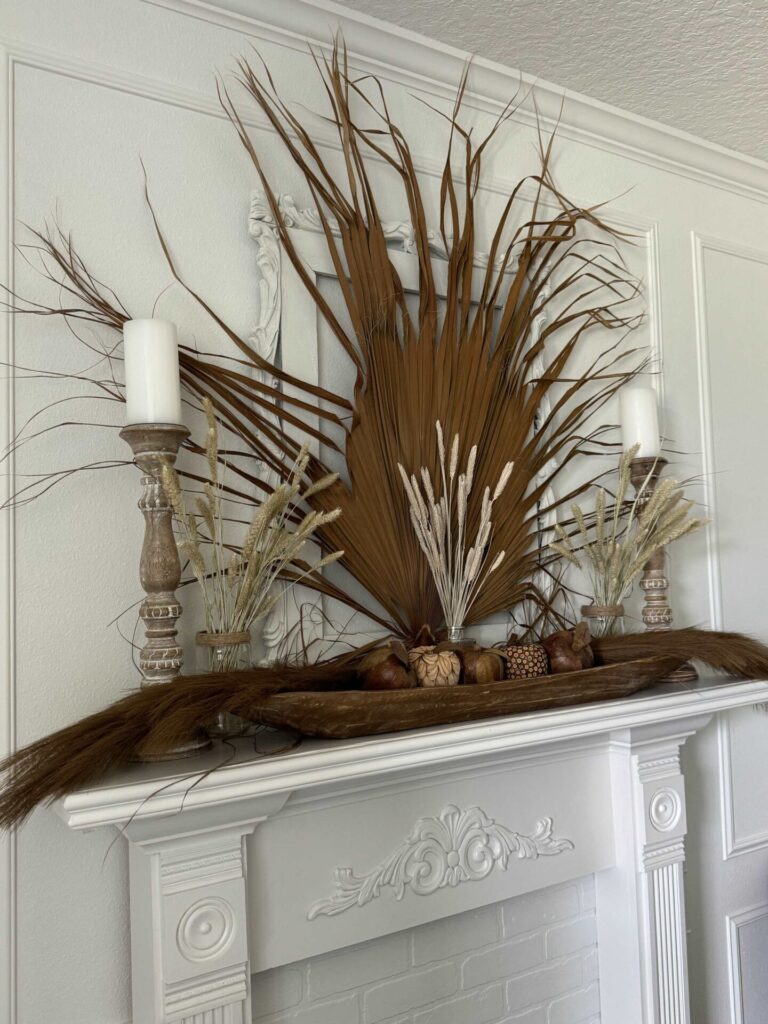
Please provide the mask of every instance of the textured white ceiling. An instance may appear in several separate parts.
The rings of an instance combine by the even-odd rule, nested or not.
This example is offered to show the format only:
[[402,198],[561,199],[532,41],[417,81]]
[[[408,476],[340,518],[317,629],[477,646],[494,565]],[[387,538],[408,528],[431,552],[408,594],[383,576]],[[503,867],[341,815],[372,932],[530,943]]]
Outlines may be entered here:
[[345,6],[455,46],[750,155],[768,160],[768,0],[339,0]]

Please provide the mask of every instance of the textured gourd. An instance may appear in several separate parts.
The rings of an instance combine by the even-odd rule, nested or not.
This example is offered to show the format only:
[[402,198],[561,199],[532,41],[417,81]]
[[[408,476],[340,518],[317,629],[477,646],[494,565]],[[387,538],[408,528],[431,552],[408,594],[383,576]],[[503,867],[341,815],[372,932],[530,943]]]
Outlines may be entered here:
[[458,655],[453,650],[439,650],[435,647],[428,647],[424,646],[412,648],[409,654],[410,663],[417,676],[419,686],[426,687],[448,687],[458,685],[461,673],[461,663]]
[[520,645],[510,645],[506,647],[507,669],[507,679],[517,679],[546,676],[549,670],[548,657],[545,648],[539,643]]

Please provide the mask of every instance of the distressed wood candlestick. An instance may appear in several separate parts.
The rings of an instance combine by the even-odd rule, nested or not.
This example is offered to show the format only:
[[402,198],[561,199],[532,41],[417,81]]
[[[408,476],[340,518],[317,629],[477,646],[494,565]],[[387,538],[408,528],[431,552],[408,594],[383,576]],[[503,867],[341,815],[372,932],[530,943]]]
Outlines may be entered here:
[[[138,657],[143,686],[172,682],[180,673],[183,662],[183,650],[178,641],[176,623],[183,610],[175,592],[181,578],[181,567],[172,525],[172,510],[162,486],[162,467],[164,463],[174,464],[180,445],[190,433],[182,424],[129,424],[119,434],[132,448],[135,463],[141,471],[142,496],[137,504],[145,519],[145,532],[140,561],[140,580],[146,596],[138,611],[145,628],[145,642]],[[147,751],[142,753],[142,760],[160,760],[190,755],[210,745],[209,737],[202,734],[183,748],[159,752]]]
[[[644,594],[644,604],[642,610],[642,618],[647,631],[664,631],[672,629],[673,613],[668,597],[669,581],[666,574],[666,550],[662,548],[654,554],[645,566],[640,583],[640,587]],[[667,464],[667,460],[661,456],[633,458],[630,463],[631,481],[637,493],[639,509],[643,509],[653,494],[663,469]],[[669,674],[668,680],[679,682],[690,682],[698,679],[698,672],[687,662]]]

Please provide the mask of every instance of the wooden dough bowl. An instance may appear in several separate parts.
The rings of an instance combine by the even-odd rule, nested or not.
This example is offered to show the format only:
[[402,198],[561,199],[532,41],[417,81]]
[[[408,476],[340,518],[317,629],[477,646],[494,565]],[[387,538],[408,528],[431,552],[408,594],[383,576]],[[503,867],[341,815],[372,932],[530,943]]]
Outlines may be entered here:
[[255,718],[263,724],[292,729],[306,736],[340,739],[396,732],[417,728],[445,725],[606,700],[620,699],[662,680],[686,659],[665,655],[601,665],[587,670],[527,679],[509,680],[480,685],[381,691],[346,690],[330,692],[290,692],[271,695],[259,703]]

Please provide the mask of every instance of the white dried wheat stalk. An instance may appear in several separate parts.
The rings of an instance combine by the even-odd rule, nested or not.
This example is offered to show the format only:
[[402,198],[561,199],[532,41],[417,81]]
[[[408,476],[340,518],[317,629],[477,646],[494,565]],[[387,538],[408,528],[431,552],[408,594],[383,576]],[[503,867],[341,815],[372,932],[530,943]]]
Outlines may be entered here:
[[506,552],[500,550],[489,566],[485,565],[492,535],[492,509],[507,484],[513,468],[511,461],[506,464],[493,492],[487,486],[483,494],[480,522],[473,541],[467,550],[466,529],[469,498],[473,487],[477,453],[476,444],[470,451],[464,472],[458,473],[459,434],[455,435],[449,453],[446,452],[442,426],[438,420],[436,428],[441,480],[440,497],[436,497],[435,484],[425,466],[420,469],[421,484],[415,473],[409,477],[401,463],[398,467],[409,502],[411,522],[434,579],[446,623],[449,628],[463,625],[469,611],[484,582],[502,563]]

